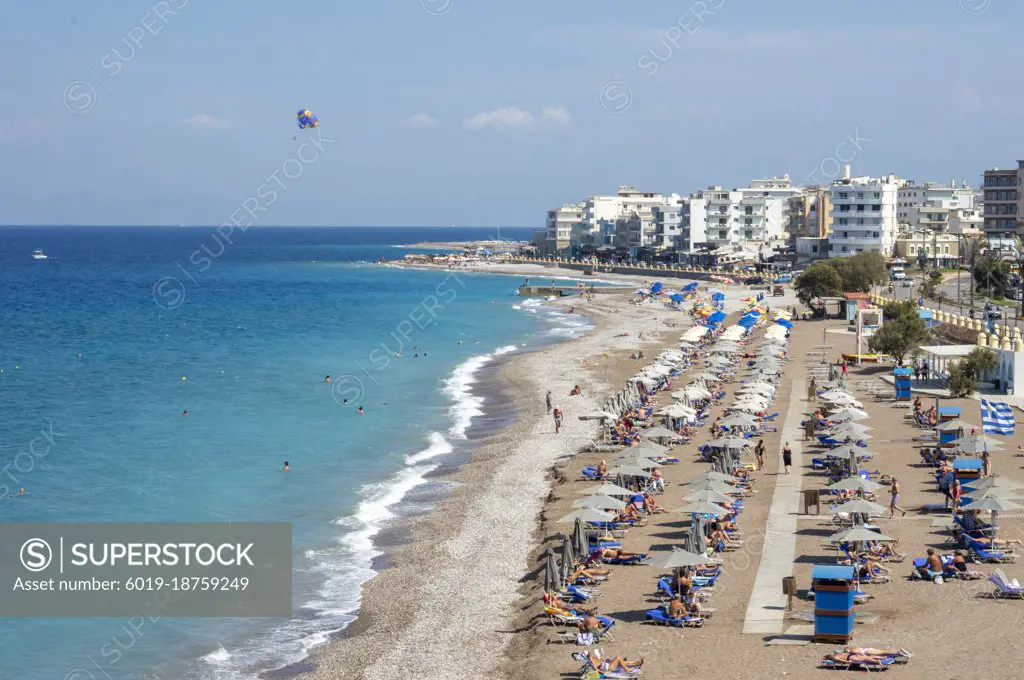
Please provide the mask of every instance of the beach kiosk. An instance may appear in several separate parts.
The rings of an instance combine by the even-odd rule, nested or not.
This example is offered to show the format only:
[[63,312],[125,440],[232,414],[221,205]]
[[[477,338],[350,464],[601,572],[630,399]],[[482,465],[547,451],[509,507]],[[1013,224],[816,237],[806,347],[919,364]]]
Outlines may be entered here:
[[895,393],[895,401],[911,401],[911,391],[912,369],[905,367],[898,367],[893,370]]
[[854,618],[854,597],[855,591],[853,566],[814,565],[812,569],[812,586],[815,597],[814,624],[814,641],[819,642],[847,642],[853,638]]
[[954,420],[960,418],[961,410],[959,406],[940,406],[937,410],[939,422],[942,423]]
[[978,458],[966,458],[953,461],[953,469],[955,477],[963,483],[980,479],[982,471],[983,461]]

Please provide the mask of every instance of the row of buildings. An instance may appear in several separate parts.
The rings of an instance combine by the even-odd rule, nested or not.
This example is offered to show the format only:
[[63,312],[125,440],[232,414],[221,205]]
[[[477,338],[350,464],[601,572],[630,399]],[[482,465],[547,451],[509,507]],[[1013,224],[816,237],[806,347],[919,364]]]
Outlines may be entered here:
[[625,185],[613,196],[593,196],[579,203],[567,204],[548,212],[546,228],[535,233],[534,242],[540,254],[576,257],[602,256],[622,260],[662,260],[718,264],[783,257],[792,261],[851,255],[868,250],[880,251],[887,257],[916,257],[921,250],[937,260],[957,258],[960,238],[985,236],[1012,241],[1011,235],[1024,232],[1024,221],[1018,226],[1017,215],[1024,217],[1024,194],[1018,188],[1024,178],[1024,160],[1014,170],[986,170],[981,193],[962,183],[915,182],[892,175],[853,177],[847,164],[842,177],[824,186],[796,186],[788,176],[754,180],[748,186],[731,189],[713,186],[686,196],[641,191]]

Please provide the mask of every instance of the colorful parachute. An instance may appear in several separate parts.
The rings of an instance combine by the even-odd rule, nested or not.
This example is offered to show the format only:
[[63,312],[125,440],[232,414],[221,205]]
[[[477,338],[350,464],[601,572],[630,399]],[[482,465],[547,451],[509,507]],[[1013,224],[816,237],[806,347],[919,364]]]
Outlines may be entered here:
[[314,128],[318,127],[318,120],[316,116],[314,116],[312,112],[308,110],[300,110],[297,115],[298,127],[301,129]]

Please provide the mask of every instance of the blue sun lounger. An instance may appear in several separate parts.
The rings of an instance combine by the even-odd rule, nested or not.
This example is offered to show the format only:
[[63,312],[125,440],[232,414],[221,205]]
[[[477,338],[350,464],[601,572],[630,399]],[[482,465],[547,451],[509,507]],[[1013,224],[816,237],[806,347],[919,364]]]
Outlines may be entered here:
[[896,663],[892,657],[884,657],[878,662],[845,662],[824,658],[820,660],[819,667],[824,668],[840,670],[884,671]]
[[686,616],[679,618],[673,618],[669,616],[661,609],[653,609],[645,612],[645,622],[657,625],[666,625],[680,627],[701,627],[704,623],[705,619],[702,617]]

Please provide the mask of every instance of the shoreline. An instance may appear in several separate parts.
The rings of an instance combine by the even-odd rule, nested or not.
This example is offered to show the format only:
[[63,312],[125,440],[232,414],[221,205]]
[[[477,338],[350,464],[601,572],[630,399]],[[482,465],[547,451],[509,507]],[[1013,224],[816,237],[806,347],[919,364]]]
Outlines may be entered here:
[[[510,396],[514,421],[499,432],[480,438],[468,461],[444,477],[455,486],[427,514],[404,521],[409,542],[388,550],[388,568],[363,585],[362,601],[354,622],[331,641],[312,650],[296,677],[312,680],[359,677],[482,677],[505,662],[495,651],[511,642],[512,635],[496,633],[495,621],[509,621],[520,598],[523,575],[532,572],[529,557],[536,548],[536,529],[552,487],[551,470],[558,461],[571,456],[591,438],[596,426],[577,419],[577,415],[594,409],[619,386],[617,380],[607,381],[608,363],[601,372],[580,359],[598,359],[612,349],[639,349],[635,334],[625,338],[614,334],[633,320],[639,327],[651,321],[651,307],[642,316],[619,309],[626,301],[599,301],[582,305],[571,298],[551,303],[558,307],[576,306],[595,326],[581,337],[511,354],[497,369],[496,376]],[[565,412],[566,431],[555,441],[551,422],[543,407],[544,390],[564,395],[577,383],[583,385],[584,398],[554,397]],[[682,320],[681,314],[665,308],[660,316]],[[520,274],[482,269],[481,273]]]

